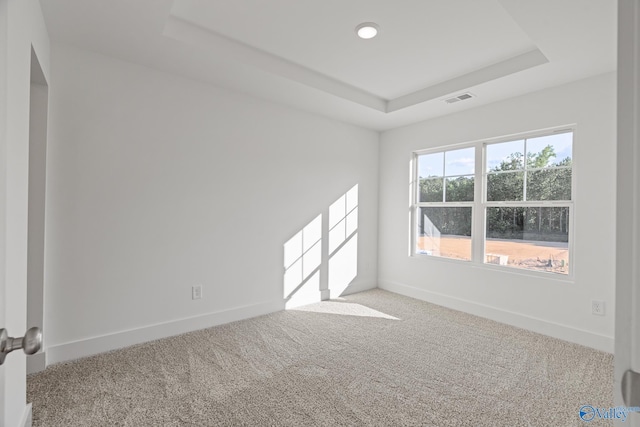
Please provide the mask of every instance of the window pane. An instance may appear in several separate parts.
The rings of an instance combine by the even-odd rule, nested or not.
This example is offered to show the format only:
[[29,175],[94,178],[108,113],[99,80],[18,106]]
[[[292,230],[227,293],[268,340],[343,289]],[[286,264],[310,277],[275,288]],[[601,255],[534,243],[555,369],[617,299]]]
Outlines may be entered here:
[[487,201],[516,201],[523,200],[524,172],[506,172],[508,173],[489,174],[487,177]]
[[420,155],[418,158],[418,177],[421,178],[440,177],[444,176],[444,156],[444,152],[425,155]]
[[421,202],[443,202],[443,178],[437,178],[433,179],[420,179],[419,200]]
[[569,207],[488,207],[487,212],[485,254],[485,263],[503,265],[518,268],[564,274],[568,274],[569,249],[568,245]]
[[446,178],[446,202],[467,201],[474,201],[474,175],[469,176],[465,176],[453,178]]
[[572,173],[571,169],[560,169],[552,168],[550,169],[536,170],[527,172],[527,200],[571,200],[571,177]]
[[516,170],[524,168],[523,160],[524,146],[524,140],[517,140],[504,143],[490,144],[486,146],[486,172],[499,171]]
[[570,165],[572,160],[572,146],[573,132],[566,132],[568,133],[557,134],[534,138],[527,139],[527,157],[528,167],[533,168],[539,168],[553,166],[563,166]]
[[461,175],[466,175],[473,174],[475,170],[475,150],[474,146],[469,148],[450,151],[445,152],[445,162],[446,160],[445,173],[446,176]]
[[472,207],[422,207],[417,210],[416,239],[416,253],[421,254],[467,260],[471,260],[471,239]]

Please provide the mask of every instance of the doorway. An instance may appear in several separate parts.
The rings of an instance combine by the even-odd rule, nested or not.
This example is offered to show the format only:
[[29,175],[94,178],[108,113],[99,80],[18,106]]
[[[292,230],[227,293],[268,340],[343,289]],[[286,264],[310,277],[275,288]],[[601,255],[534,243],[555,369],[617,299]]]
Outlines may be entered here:
[[[35,326],[44,331],[44,274],[45,252],[45,215],[46,181],[47,135],[48,107],[48,85],[35,51],[31,48],[29,141],[28,215],[27,272],[27,329]],[[27,374],[46,369],[45,352],[41,351],[27,359]]]

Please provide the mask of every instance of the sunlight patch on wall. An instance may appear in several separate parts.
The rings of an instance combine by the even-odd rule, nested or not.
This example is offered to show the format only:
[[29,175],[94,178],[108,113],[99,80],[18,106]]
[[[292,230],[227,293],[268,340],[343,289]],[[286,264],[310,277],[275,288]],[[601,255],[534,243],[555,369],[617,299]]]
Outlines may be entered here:
[[357,230],[358,226],[358,185],[356,185],[332,204],[329,209],[329,254],[331,254]]
[[285,309],[289,309],[315,303],[320,302],[321,298],[320,287],[320,271],[316,271],[311,276],[304,280],[302,284],[296,288],[296,289],[288,298],[285,303]]
[[350,237],[348,241],[337,250],[331,257],[329,261],[329,265],[328,284],[330,292],[330,297],[334,298],[342,295],[351,282],[357,277],[358,244],[357,233]]
[[329,261],[328,284],[331,299],[340,296],[357,276],[358,246],[357,238],[358,220],[358,186],[357,184],[348,191],[331,205],[329,209]]
[[328,221],[323,226],[323,214],[318,215],[284,244],[284,264],[283,295],[286,309],[320,301],[321,299],[336,298],[343,294],[357,276],[358,252],[358,185],[356,184],[329,206]]
[[322,215],[319,215],[284,244],[284,284],[283,297],[287,300],[286,307],[320,301],[320,287],[319,270],[322,260]]

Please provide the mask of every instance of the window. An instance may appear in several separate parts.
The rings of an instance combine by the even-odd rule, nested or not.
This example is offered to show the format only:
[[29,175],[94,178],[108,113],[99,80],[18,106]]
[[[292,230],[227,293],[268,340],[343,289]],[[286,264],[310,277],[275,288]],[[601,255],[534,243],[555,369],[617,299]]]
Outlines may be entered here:
[[475,174],[475,147],[418,155],[416,159],[418,176],[416,194],[417,201],[415,205],[416,231],[415,235],[416,253],[465,260],[471,260],[472,215],[473,209]]
[[[479,142],[466,147],[453,150],[425,151],[414,153],[414,200],[412,204],[413,226],[413,254],[450,258],[500,266],[568,275],[570,271],[570,229],[573,211],[572,185],[573,173],[573,130],[564,130],[542,133],[492,142]],[[472,233],[473,226],[481,232]],[[482,165],[481,170],[476,170],[475,165]],[[476,194],[476,185],[481,187]]]
[[486,145],[485,167],[486,173],[485,257],[484,262],[526,269],[568,274],[569,268],[569,229],[572,204],[572,148],[573,132],[566,132]]

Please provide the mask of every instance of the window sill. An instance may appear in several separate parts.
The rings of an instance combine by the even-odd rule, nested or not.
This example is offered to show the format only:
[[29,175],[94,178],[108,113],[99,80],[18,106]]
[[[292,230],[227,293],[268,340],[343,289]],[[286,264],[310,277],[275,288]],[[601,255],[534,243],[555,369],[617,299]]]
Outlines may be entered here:
[[541,279],[568,284],[575,284],[575,277],[571,274],[563,275],[556,273],[540,271],[520,269],[515,267],[503,266],[481,263],[471,260],[465,260],[450,258],[440,257],[422,254],[413,254],[408,257],[422,263],[426,260],[438,262],[450,263],[460,265],[465,265],[471,268],[520,276],[531,278]]

